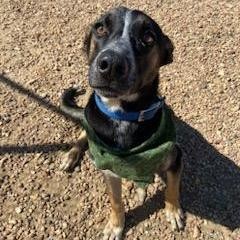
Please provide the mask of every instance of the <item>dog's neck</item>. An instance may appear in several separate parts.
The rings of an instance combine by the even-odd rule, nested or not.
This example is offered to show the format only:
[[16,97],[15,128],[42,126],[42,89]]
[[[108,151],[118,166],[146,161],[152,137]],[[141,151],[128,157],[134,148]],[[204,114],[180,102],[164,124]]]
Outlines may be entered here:
[[[95,95],[93,93],[86,107],[85,112],[87,120],[96,133],[100,138],[103,141],[108,145],[112,147],[116,147],[124,149],[129,149],[139,145],[151,136],[155,132],[159,125],[161,114],[155,114],[155,116],[148,121],[122,121],[111,119],[100,111],[98,107],[96,107]],[[126,112],[139,112],[142,110],[147,109],[158,95],[158,77],[152,83],[152,84],[147,87],[142,88],[135,96],[131,96],[131,99],[125,99],[123,100],[111,98],[102,98],[102,100],[109,109],[110,110],[116,111],[120,109],[124,110]]]
[[109,108],[112,111],[122,110],[127,112],[130,111],[140,111],[149,107],[158,94],[158,78],[156,78],[151,85],[147,86],[146,86],[141,89],[136,93],[118,98],[106,98],[102,96],[101,97],[102,100]]

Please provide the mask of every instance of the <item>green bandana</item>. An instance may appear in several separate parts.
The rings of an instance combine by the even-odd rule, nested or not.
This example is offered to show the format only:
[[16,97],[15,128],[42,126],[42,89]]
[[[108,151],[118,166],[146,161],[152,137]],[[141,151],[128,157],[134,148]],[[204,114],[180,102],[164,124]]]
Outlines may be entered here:
[[165,105],[162,109],[162,116],[160,120],[158,129],[151,137],[144,142],[138,146],[131,149],[125,151],[111,148],[98,138],[93,129],[89,125],[86,119],[83,119],[82,122],[83,127],[86,131],[88,136],[89,150],[95,164],[97,168],[104,170],[109,170],[121,177],[136,182],[139,187],[144,187],[148,184],[153,182],[154,174],[167,157],[169,153],[172,149],[175,143],[175,127],[171,117],[171,112]]

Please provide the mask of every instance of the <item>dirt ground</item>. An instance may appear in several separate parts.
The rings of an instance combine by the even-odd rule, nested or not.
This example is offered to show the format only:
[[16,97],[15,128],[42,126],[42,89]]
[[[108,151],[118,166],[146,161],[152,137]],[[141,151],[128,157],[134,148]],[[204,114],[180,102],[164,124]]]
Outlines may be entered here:
[[[146,11],[159,23],[163,30],[174,42],[175,47],[173,63],[161,69],[161,81],[159,87],[167,102],[174,110],[177,117],[178,139],[184,152],[184,168],[181,192],[181,203],[186,215],[186,227],[181,233],[172,232],[165,218],[163,196],[164,185],[162,181],[154,183],[148,187],[148,197],[144,206],[137,206],[135,199],[135,186],[131,183],[125,183],[123,192],[126,211],[126,228],[123,239],[143,239],[150,240],[167,239],[186,240],[199,239],[210,240],[240,239],[240,78],[240,4],[238,0],[226,1],[215,1],[211,0],[197,1],[190,0],[178,1],[169,0],[161,1],[154,0],[130,1],[100,1],[34,0],[18,1],[1,0],[0,9],[0,240],[16,239],[81,240],[101,239],[101,232],[107,220],[109,202],[102,176],[95,168],[85,154],[80,166],[71,174],[60,172],[59,167],[63,153],[76,141],[81,131],[80,127],[65,119],[58,110],[60,96],[63,90],[73,85],[77,85],[87,89],[87,66],[85,57],[81,50],[87,26],[104,11],[115,6],[122,5]],[[87,95],[81,97],[81,104],[86,103]]]

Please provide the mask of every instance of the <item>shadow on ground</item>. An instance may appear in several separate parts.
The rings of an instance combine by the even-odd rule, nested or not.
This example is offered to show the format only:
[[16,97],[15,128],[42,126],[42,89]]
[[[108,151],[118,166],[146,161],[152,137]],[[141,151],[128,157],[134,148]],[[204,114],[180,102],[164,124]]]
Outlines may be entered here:
[[[184,152],[184,167],[182,183],[182,189],[181,200],[184,210],[227,227],[232,230],[236,228],[240,227],[240,168],[232,161],[218,152],[212,145],[208,143],[200,133],[181,120],[177,120],[177,124],[178,140]],[[152,198],[147,200],[144,205],[131,210],[127,214],[127,226],[126,231],[133,226],[146,219],[153,213],[163,207],[163,193],[159,191]],[[71,117],[62,112],[59,108],[30,90],[0,74],[0,82],[17,91],[22,94],[26,95],[35,101],[40,105],[75,122]],[[37,152],[41,151],[46,152],[68,148],[70,144],[64,144],[37,145],[29,146],[0,146],[0,153],[16,153]]]
[[240,169],[234,162],[217,151],[212,145],[207,142],[201,134],[183,121],[177,120],[179,141],[185,154],[184,158],[185,168],[183,173],[182,192],[182,201],[184,209],[185,209],[195,215],[199,215],[203,218],[208,219],[218,224],[223,225],[232,230],[240,227]]
[[0,146],[0,156],[9,153],[13,154],[13,153],[17,154],[22,153],[20,154],[29,153],[42,153],[55,152],[61,150],[65,150],[69,148],[75,144],[73,143],[48,143],[44,144],[38,144],[22,146],[20,145],[6,145]]
[[[14,81],[9,78],[5,76],[0,74],[0,83],[1,83],[9,87],[14,90],[23,95],[25,95],[38,104],[43,107],[49,110],[70,120],[76,123],[78,123],[81,121],[78,121],[71,116],[67,114],[58,107],[53,104],[47,99],[44,97],[42,97],[35,93],[31,90]],[[82,94],[86,91],[82,90]]]
[[[193,214],[212,221],[233,230],[240,227],[240,169],[233,161],[221,154],[210,144],[209,144],[199,132],[181,120],[177,119],[176,121],[178,137],[178,140],[184,153],[184,167],[181,191],[181,201],[183,209]],[[151,198],[147,200],[144,206],[140,206],[127,212],[127,227],[125,233],[130,228],[144,220],[164,206],[164,200],[163,193],[159,191]]]
[[[40,106],[45,108],[59,115],[64,117],[69,120],[73,121],[75,123],[80,124],[78,123],[80,122],[73,118],[69,115],[64,112],[57,106],[56,106],[50,102],[46,98],[42,97],[35,93],[31,90],[12,80],[6,76],[0,74],[0,83],[1,83],[7,86],[13,90],[23,95],[25,95],[35,102]],[[0,146],[0,156],[4,154],[11,153],[35,153],[40,152],[44,153],[53,152],[61,150],[65,150],[71,147],[74,143],[48,143],[50,144],[46,144],[24,145],[25,146],[17,145],[6,145]]]

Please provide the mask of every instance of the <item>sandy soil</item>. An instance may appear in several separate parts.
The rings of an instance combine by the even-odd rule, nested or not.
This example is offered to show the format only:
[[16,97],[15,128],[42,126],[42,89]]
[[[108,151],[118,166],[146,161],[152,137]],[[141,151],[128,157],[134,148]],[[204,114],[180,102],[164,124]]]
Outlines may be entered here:
[[[126,228],[124,239],[146,239],[150,240],[165,239],[203,239],[210,240],[240,239],[240,79],[240,5],[238,0],[226,1],[205,0],[163,1],[152,0],[134,1],[100,1],[35,0],[18,1],[2,0],[0,6],[0,170],[0,239],[70,239],[100,239],[102,230],[107,220],[109,202],[106,194],[102,176],[85,155],[81,164],[69,175],[58,170],[64,150],[77,140],[81,129],[70,121],[65,119],[58,110],[59,98],[63,90],[73,85],[79,85],[87,89],[87,67],[86,60],[81,50],[84,35],[88,25],[101,13],[119,4],[146,11],[159,23],[175,44],[174,63],[162,69],[160,89],[177,115],[178,138],[184,151],[185,170],[183,174],[181,203],[186,213],[186,225],[184,231],[177,233],[171,231],[164,215],[162,190],[166,186],[161,182],[150,185],[148,189],[148,197],[144,206],[136,206],[134,195],[136,190],[132,183],[124,183],[124,200],[126,208]],[[82,105],[86,100],[87,94],[81,98]]]

